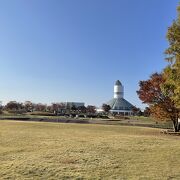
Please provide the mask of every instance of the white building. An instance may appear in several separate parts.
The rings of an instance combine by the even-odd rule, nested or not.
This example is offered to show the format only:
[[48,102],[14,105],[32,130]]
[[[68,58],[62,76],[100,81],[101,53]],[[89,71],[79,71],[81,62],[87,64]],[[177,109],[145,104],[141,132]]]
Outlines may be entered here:
[[114,86],[114,98],[110,100],[111,101],[107,102],[108,106],[109,104],[111,108],[110,112],[114,114],[128,115],[132,115],[133,113],[132,109],[133,109],[134,106],[126,100],[124,98],[124,88],[120,81],[118,80],[117,80]]

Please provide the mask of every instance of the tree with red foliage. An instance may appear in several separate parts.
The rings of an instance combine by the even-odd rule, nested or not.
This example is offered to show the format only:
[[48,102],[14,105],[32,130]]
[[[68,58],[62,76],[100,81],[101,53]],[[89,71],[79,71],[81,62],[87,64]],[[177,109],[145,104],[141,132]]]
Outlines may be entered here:
[[96,110],[96,107],[91,105],[88,105],[86,108],[86,112],[90,114],[95,114]]
[[34,104],[35,111],[40,111],[45,112],[47,107],[47,105],[46,104],[38,103],[39,104]]
[[149,117],[150,115],[150,108],[148,107],[147,106],[144,110],[143,114],[145,117]]
[[59,112],[63,112],[61,111],[65,109],[65,105],[62,103],[52,103],[51,108],[50,108],[52,112],[55,112],[53,113],[57,115],[58,113]]
[[106,104],[104,104],[103,103],[102,108],[104,111],[104,112],[108,113],[111,109],[110,105]]
[[135,105],[132,109],[134,115],[139,116],[141,116],[143,114],[140,108],[137,108]]
[[170,97],[171,97],[172,90],[169,88],[165,93],[162,89],[164,88],[162,88],[166,80],[162,74],[161,74],[156,73],[152,74],[148,80],[144,81],[140,81],[139,84],[140,88],[138,92],[137,90],[137,93],[139,97],[143,102],[144,103],[148,104],[150,109],[151,114],[158,119],[169,120],[171,120],[173,124],[174,128],[174,131],[177,132],[180,130],[180,125],[179,127],[178,120],[179,110],[176,106],[174,102]]

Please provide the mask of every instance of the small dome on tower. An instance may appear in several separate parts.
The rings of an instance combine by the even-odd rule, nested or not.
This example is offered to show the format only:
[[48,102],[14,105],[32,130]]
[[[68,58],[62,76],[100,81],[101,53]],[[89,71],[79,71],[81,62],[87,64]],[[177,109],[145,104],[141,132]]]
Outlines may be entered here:
[[120,86],[121,85],[122,86],[121,82],[118,80],[117,80],[115,84],[116,85]]

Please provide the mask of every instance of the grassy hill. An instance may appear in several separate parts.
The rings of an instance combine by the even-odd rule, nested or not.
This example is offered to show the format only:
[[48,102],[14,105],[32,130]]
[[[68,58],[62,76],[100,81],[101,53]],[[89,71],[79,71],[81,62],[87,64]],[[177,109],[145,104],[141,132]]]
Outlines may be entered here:
[[0,121],[0,178],[5,179],[90,179],[175,179],[180,179],[180,138],[178,137],[160,134],[160,130],[156,129],[140,127],[106,125],[86,124],[72,124],[54,123],[34,122]]

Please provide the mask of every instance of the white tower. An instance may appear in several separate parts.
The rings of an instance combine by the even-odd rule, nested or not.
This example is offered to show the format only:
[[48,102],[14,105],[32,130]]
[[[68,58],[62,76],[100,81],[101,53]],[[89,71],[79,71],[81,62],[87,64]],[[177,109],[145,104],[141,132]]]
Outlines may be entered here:
[[114,98],[123,98],[124,96],[124,88],[119,80],[117,80],[114,86]]

